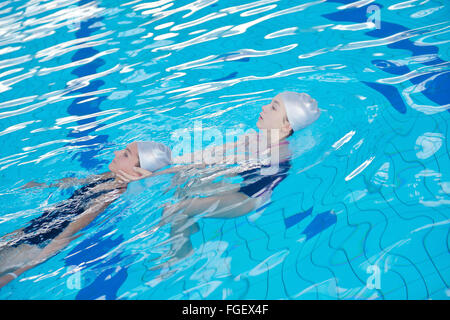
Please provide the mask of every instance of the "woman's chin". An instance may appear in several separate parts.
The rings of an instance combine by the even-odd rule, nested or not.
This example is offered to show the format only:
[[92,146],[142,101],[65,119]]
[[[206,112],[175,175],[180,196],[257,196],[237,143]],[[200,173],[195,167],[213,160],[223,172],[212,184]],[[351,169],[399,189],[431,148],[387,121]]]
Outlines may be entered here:
[[267,129],[267,128],[264,123],[261,123],[263,122],[259,120],[256,124],[257,128],[261,130]]

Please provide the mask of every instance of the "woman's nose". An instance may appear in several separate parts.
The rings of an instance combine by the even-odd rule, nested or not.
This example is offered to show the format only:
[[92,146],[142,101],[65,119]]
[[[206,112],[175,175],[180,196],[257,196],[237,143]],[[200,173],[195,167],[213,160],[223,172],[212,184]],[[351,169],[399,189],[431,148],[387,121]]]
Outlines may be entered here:
[[114,155],[117,156],[118,156],[119,151],[114,151]]

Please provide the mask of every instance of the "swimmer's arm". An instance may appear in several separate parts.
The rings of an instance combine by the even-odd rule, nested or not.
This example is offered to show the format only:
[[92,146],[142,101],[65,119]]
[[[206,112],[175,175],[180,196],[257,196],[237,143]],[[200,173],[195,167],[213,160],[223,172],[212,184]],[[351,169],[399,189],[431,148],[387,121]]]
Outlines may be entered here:
[[155,172],[151,174],[151,176],[155,176],[160,175],[175,173],[182,171],[185,171],[194,168],[204,168],[205,166],[206,165],[202,163],[200,164],[186,165],[182,165],[174,166],[170,168],[160,171]]
[[203,164],[195,164],[193,165],[184,165],[174,166],[164,170],[153,172],[151,172],[139,167],[134,167],[134,171],[139,174],[139,176],[135,176],[127,173],[121,170],[120,169],[117,175],[118,179],[126,183],[146,178],[151,176],[155,176],[174,173],[191,169],[192,168],[203,168],[206,166]]
[[70,187],[78,185],[82,185],[87,184],[101,177],[103,175],[101,174],[99,175],[91,175],[85,178],[80,178],[72,177],[59,179],[54,183],[50,184],[49,187],[67,188]]
[[32,181],[22,186],[22,189],[32,188],[36,187],[43,188],[50,188],[54,187],[61,188],[68,188],[73,186],[87,184],[101,177],[108,173],[102,173],[104,174],[92,175],[91,175],[85,178],[80,178],[72,177],[59,179],[54,183],[49,184],[36,182],[37,181]]
[[[237,146],[239,142],[231,142],[218,146],[210,146],[202,150],[197,151],[192,153],[185,154],[181,156],[175,157],[171,160],[173,164],[184,164],[184,165],[196,163],[199,164],[216,164],[223,163],[223,155],[226,154],[227,150],[233,149]],[[208,161],[206,161],[206,157],[208,157]],[[211,156],[214,153],[215,157]]]
[[[237,148],[244,147],[244,148],[250,144],[254,144],[257,140],[258,135],[255,133],[247,133],[240,136],[237,141],[229,142],[219,146],[209,146],[202,150],[176,157],[172,159],[172,164],[189,164],[193,163],[214,164],[219,164],[228,163],[233,160],[234,155],[228,156],[226,155],[228,150]],[[216,156],[212,156],[213,153]]]

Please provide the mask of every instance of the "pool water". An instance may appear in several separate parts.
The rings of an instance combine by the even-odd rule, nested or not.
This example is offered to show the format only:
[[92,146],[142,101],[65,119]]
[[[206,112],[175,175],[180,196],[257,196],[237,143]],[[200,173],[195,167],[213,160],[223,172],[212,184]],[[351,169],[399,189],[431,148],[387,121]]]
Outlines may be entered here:
[[161,215],[161,205],[176,200],[170,176],[154,177],[134,183],[65,249],[0,290],[0,299],[449,299],[450,261],[449,251],[450,177],[449,140],[450,98],[448,2],[427,0],[405,1],[221,1],[209,0],[187,1],[32,1],[2,1],[0,11],[0,236],[22,227],[48,207],[69,197],[73,190],[44,189],[22,190],[20,186],[32,180],[49,183],[68,176],[82,177],[106,171],[114,151],[135,140],[156,140],[174,147],[177,128],[193,132],[195,121],[201,121],[204,130],[254,129],[262,105],[284,90],[306,92],[317,100],[323,113],[317,122],[289,138],[294,163],[286,179],[275,188],[269,204],[242,217],[231,219],[198,219],[199,231],[191,236],[194,253],[169,268],[161,257],[170,250],[169,226],[152,232]]

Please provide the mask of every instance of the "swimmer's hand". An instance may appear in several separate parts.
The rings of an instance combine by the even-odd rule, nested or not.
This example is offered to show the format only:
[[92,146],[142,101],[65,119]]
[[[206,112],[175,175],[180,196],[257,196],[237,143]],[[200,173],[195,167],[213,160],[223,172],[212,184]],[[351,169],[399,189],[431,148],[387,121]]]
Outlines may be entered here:
[[40,188],[44,188],[49,186],[45,183],[39,183],[35,181],[30,181],[32,182],[29,182],[21,187],[22,189],[35,188],[39,187]]
[[133,170],[140,176],[131,175],[121,170],[120,169],[118,175],[117,173],[117,178],[122,181],[126,183],[146,178],[152,175],[154,173],[139,167],[134,167]]

